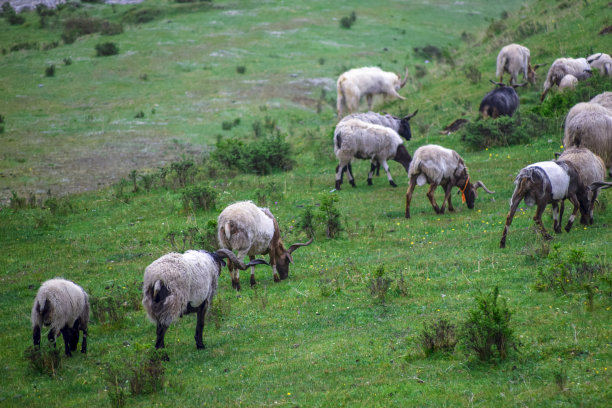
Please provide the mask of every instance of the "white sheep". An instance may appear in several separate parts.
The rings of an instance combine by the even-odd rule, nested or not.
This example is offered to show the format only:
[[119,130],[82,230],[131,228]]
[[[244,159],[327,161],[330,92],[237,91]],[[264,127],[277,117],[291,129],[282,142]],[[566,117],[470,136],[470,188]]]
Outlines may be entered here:
[[183,254],[177,253],[169,253],[152,262],[145,270],[144,274],[143,293],[142,303],[150,320],[157,325],[157,336],[155,348],[165,348],[164,338],[166,331],[172,322],[186,314],[197,312],[197,321],[195,335],[196,346],[199,350],[204,348],[202,337],[205,316],[217,289],[218,278],[225,263],[222,258],[227,258],[243,269],[256,264],[266,263],[262,260],[258,260],[245,265],[240,262],[231,251],[221,249],[214,253],[203,251],[189,250]]
[[578,82],[578,80],[574,75],[568,74],[567,74],[560,81],[558,86],[560,91],[569,90],[574,90]]
[[589,103],[596,104],[597,104],[604,107],[610,111],[612,111],[612,92],[604,92],[602,93],[597,95],[590,100]]
[[591,67],[585,58],[579,58],[575,59],[571,58],[558,58],[553,63],[549,69],[543,88],[540,100],[543,101],[546,95],[554,85],[558,85],[565,75],[571,74],[579,80],[583,80],[591,76]]
[[372,185],[372,177],[375,167],[374,163],[380,163],[385,171],[391,186],[397,187],[391,176],[387,160],[394,160],[402,164],[407,171],[412,158],[406,149],[400,136],[393,129],[378,125],[372,124],[355,119],[341,121],[336,127],[334,133],[334,152],[339,161],[336,171],[336,189],[340,190],[342,182],[343,173],[348,170],[348,176],[350,184],[355,187],[354,179],[350,163],[353,158],[368,159],[372,162],[371,169],[368,175],[368,184]]
[[[410,204],[415,186],[419,185],[430,184],[427,196],[435,212],[443,215],[447,201],[449,211],[454,211],[451,199],[451,189],[456,186],[462,194],[462,199],[467,205],[469,209],[473,209],[477,193],[477,188],[482,187],[488,194],[495,194],[486,187],[482,181],[478,181],[472,186],[467,168],[461,156],[453,150],[437,145],[425,145],[416,150],[408,171],[409,185],[406,195],[406,202],[405,217],[410,219]],[[446,192],[441,209],[437,204],[434,197],[434,192],[440,184]]]
[[55,344],[56,337],[61,332],[64,342],[66,356],[72,356],[71,352],[76,350],[79,338],[79,330],[83,332],[81,352],[86,354],[87,348],[87,338],[90,306],[87,293],[78,285],[70,281],[60,278],[56,278],[45,281],[38,290],[31,312],[31,321],[33,332],[33,340],[34,346],[40,346],[41,332],[41,327],[49,326],[48,340]]
[[[312,239],[305,243],[296,243],[286,249],[280,237],[280,229],[275,218],[268,208],[260,208],[250,201],[242,201],[227,206],[220,214],[218,218],[218,240],[221,247],[234,251],[238,251],[237,258],[241,260],[248,255],[252,263],[256,255],[269,254],[269,263],[272,267],[274,281],[278,282],[287,278],[289,274],[289,265],[293,260],[292,253],[300,247],[306,246],[312,243]],[[236,290],[240,290],[240,280],[239,273],[234,267],[235,260],[228,264],[232,281],[232,285]],[[256,285],[254,273],[254,268],[251,268],[250,286]]]
[[598,69],[601,75],[606,76],[612,76],[612,58],[609,54],[603,53],[598,53],[590,56],[586,58],[591,68]]
[[350,112],[356,111],[359,107],[361,97],[365,95],[368,105],[368,109],[372,109],[373,96],[377,94],[387,95],[404,100],[406,98],[398,94],[399,89],[405,86],[407,79],[408,72],[407,68],[403,81],[398,74],[384,71],[378,67],[363,67],[349,70],[340,75],[337,81],[337,109],[339,118],[343,118],[345,108]]
[[537,64],[533,67],[531,66],[530,51],[528,48],[518,44],[510,44],[503,47],[500,51],[497,57],[496,72],[496,77],[499,78],[499,82],[503,82],[503,76],[506,71],[511,76],[510,85],[518,84],[518,78],[519,74],[522,74],[524,80],[528,80],[532,84],[536,84],[536,69],[546,64]]
[[[612,176],[612,111],[597,103],[587,102],[589,103],[579,103],[573,106],[566,116],[563,142],[564,146],[569,147],[573,146],[587,148],[597,155],[601,157]],[[598,100],[605,104],[605,97],[598,99],[593,98],[593,100]]]

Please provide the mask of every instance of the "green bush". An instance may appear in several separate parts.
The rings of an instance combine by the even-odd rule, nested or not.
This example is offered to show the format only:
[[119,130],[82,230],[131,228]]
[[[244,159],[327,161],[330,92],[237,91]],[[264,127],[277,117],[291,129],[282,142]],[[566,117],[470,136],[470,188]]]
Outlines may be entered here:
[[513,117],[501,116],[495,119],[483,119],[479,117],[474,121],[469,122],[461,129],[461,140],[472,149],[480,150],[496,146],[506,146],[518,144],[523,144],[540,135],[534,132],[532,128],[529,124],[536,124],[536,122],[528,121],[521,121],[520,117],[518,114]]
[[21,25],[25,23],[25,17],[19,14],[17,14],[15,10],[7,0],[2,6],[0,13],[6,20],[10,25]]
[[334,238],[342,231],[342,227],[340,219],[340,212],[336,205],[338,201],[338,196],[331,194],[326,194],[321,197],[321,202],[317,216],[317,218],[321,219],[325,227],[326,234],[327,238]]
[[242,65],[240,65],[236,67],[236,72],[239,74],[245,74],[246,72],[246,66]]
[[392,279],[388,278],[385,273],[384,265],[379,265],[375,271],[374,270],[373,276],[370,280],[369,285],[370,292],[373,298],[380,302],[382,304],[384,304],[386,299],[387,293],[392,283]]
[[425,325],[419,337],[422,348],[426,356],[429,356],[436,352],[445,352],[452,353],[457,343],[455,326],[446,320],[442,319],[435,322]]
[[182,197],[184,208],[187,210],[198,210],[200,209],[206,211],[214,209],[215,207],[218,194],[215,189],[207,185],[199,185],[197,186],[191,186],[186,188],[182,193]]
[[103,56],[110,56],[115,55],[119,53],[119,49],[115,43],[109,42],[105,42],[107,43],[101,43],[96,45],[95,48],[96,52],[96,56],[100,57]]
[[[511,348],[515,348],[514,336],[513,331],[510,327],[511,312],[507,307],[504,299],[499,300],[499,290],[497,285],[490,294],[480,294],[475,298],[476,302],[476,308],[469,311],[467,319],[463,325],[461,331],[461,338],[469,352],[474,352],[481,361],[490,361],[494,359],[498,359],[503,360],[507,358],[508,353]],[[494,346],[497,352],[494,352]]]
[[45,68],[45,76],[48,77],[53,77],[55,74],[55,66],[53,63]]
[[176,162],[171,163],[170,170],[174,173],[180,187],[185,187],[193,178],[194,174],[196,170],[194,167],[194,162],[189,159],[183,158],[183,160]]
[[162,15],[162,11],[158,9],[148,8],[143,8],[135,7],[125,12],[123,16],[123,22],[129,24],[143,24],[154,20]]
[[350,29],[352,25],[356,22],[357,17],[355,11],[351,12],[350,16],[345,16],[341,18],[339,23],[341,28]]

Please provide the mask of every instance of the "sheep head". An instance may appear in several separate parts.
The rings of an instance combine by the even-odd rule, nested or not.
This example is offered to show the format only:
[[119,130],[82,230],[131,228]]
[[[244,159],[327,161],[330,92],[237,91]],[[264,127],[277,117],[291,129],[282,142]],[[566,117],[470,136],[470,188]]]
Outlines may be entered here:
[[477,189],[481,187],[483,188],[483,190],[490,194],[494,194],[495,192],[488,189],[482,181],[480,180],[473,184],[470,182],[470,178],[467,172],[467,168],[465,166],[463,162],[460,162],[455,174],[457,178],[456,186],[460,189],[458,193],[462,195],[462,201],[466,203],[466,204],[469,209],[474,209],[475,201],[477,197]]
[[403,144],[399,144],[397,148],[395,156],[394,155],[393,160],[401,164],[402,164],[406,171],[407,173],[409,168],[412,157]]
[[285,249],[283,244],[279,240],[279,245],[275,252],[275,260],[276,268],[281,280],[287,279],[289,274],[289,264],[293,262],[292,253],[296,250],[301,247],[310,245],[314,239],[311,238],[308,242],[304,243],[296,243],[290,246],[289,249]]
[[398,130],[398,134],[403,137],[407,140],[411,140],[411,136],[410,119],[413,117],[417,114],[418,110],[415,111],[415,112],[400,119],[400,125]]
[[537,64],[533,66],[532,67],[530,63],[528,66],[528,71],[527,76],[528,82],[535,86],[536,82],[536,70],[541,67],[547,65],[546,63],[540,63],[542,64]]

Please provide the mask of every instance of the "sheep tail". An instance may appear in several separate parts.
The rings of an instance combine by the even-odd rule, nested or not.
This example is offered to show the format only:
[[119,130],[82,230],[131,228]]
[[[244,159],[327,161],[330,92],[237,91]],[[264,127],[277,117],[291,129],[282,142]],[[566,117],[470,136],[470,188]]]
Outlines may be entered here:
[[230,239],[231,235],[231,222],[227,221],[224,226],[224,230],[226,238],[226,239]]
[[496,78],[500,78],[503,76],[505,65],[506,67],[507,60],[507,56],[504,52],[502,55],[500,55],[497,61],[496,72]]
[[160,279],[156,280],[153,286],[153,295],[155,299],[162,287],[162,283]]

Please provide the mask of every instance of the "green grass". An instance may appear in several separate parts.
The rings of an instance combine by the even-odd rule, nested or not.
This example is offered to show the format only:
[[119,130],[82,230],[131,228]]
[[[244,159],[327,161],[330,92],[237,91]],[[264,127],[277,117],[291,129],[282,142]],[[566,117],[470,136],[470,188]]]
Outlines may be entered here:
[[[334,78],[346,68],[381,64],[387,71],[426,66],[426,77],[412,78],[403,93],[408,101],[376,102],[376,109],[396,113],[418,110],[408,151],[430,142],[454,148],[466,159],[472,179],[482,179],[496,195],[480,194],[472,211],[454,194],[455,213],[435,215],[421,186],[414,192],[410,221],[403,218],[406,178],[397,163],[390,166],[400,188],[392,189],[382,175],[366,186],[367,161],[354,163],[357,189],[345,183],[337,195],[344,230],[337,239],[328,240],[319,225],[313,245],[296,251],[289,279],[275,285],[269,268],[257,267],[257,290],[248,287],[248,273],[243,273],[240,297],[232,290],[228,274],[223,270],[216,300],[222,318],[208,321],[204,330],[206,350],[197,351],[194,342],[195,316],[189,315],[169,328],[166,338],[168,356],[164,389],[152,395],[128,396],[128,406],[253,406],[276,405],[305,406],[607,406],[611,400],[610,295],[603,283],[595,292],[593,311],[587,309],[587,291],[579,288],[567,294],[535,290],[538,270],[550,264],[541,251],[550,248],[533,232],[533,208],[517,212],[503,252],[498,247],[516,172],[528,163],[551,159],[559,149],[563,131],[534,135],[530,144],[471,152],[461,143],[459,133],[444,137],[437,132],[459,117],[475,118],[480,99],[491,87],[497,50],[538,21],[543,28],[519,40],[532,50],[532,62],[604,50],[609,39],[596,33],[609,23],[607,1],[573,4],[545,1],[505,3],[510,16],[501,21],[499,5],[479,1],[462,6],[440,0],[423,6],[390,1],[381,11],[379,2],[226,2],[179,4],[153,0],[134,6],[82,5],[90,14],[118,21],[129,9],[158,8],[163,13],[151,23],[126,26],[122,35],[106,37],[95,34],[50,50],[13,52],[0,56],[0,113],[5,119],[5,132],[0,135],[1,171],[5,198],[14,190],[21,196],[93,190],[65,197],[73,207],[53,215],[49,209],[0,210],[0,331],[2,380],[0,403],[6,406],[109,406],[105,377],[106,363],[121,364],[154,344],[155,329],[135,302],[120,306],[119,322],[90,324],[89,353],[64,360],[56,378],[32,372],[23,353],[31,343],[29,312],[40,282],[59,275],[81,284],[92,297],[138,296],[145,266],[172,248],[165,236],[203,227],[228,204],[267,192],[266,203],[278,219],[286,244],[307,239],[295,226],[305,205],[316,205],[333,187],[335,161],[329,136],[335,124]],[[498,364],[478,363],[460,344],[453,354],[425,356],[417,339],[426,324],[442,317],[459,325],[475,305],[474,297],[497,286],[513,313],[511,325],[519,342],[518,350]],[[272,118],[295,150],[297,165],[289,172],[260,177],[223,172],[211,180],[204,171],[201,152],[208,151],[219,136],[252,140],[252,123],[268,117]],[[155,187],[151,192],[103,188],[137,170],[142,173],[183,158],[193,158],[200,170],[195,181],[212,183],[219,193],[215,211],[184,211],[180,189]],[[556,234],[552,244],[583,251],[590,262],[609,263],[612,215],[609,194],[602,192],[592,227],[576,224],[570,233]],[[58,39],[61,29],[39,30],[34,12],[27,14],[26,26],[14,27],[0,19],[1,44]],[[430,44],[448,48],[457,66],[417,60],[411,48]],[[370,281],[381,264],[392,283],[384,305],[371,296]],[[540,87],[519,90],[522,112],[538,104]],[[121,54],[96,59],[94,45],[105,41],[117,42]],[[483,73],[480,83],[471,85],[461,69],[472,63]],[[339,28],[339,19],[355,11],[358,19],[349,30]],[[484,34],[502,21],[505,26],[495,37]],[[222,123],[240,118],[239,125],[223,131]],[[55,77],[44,77],[44,68],[56,64]],[[469,44],[460,41],[463,30],[475,35]],[[318,114],[317,105],[324,85],[329,88]],[[400,276],[406,282],[407,296],[397,288]],[[553,223],[548,210],[543,221],[550,231]]]

